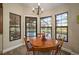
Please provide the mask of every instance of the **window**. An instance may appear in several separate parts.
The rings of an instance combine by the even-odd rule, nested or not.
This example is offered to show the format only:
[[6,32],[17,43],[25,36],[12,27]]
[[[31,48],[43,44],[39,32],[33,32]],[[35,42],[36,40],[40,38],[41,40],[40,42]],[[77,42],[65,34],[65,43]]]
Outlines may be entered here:
[[41,32],[45,32],[47,34],[45,34],[47,39],[53,38],[52,37],[52,21],[51,16],[47,17],[43,17],[39,19],[41,20],[40,23],[41,21],[40,26]]
[[21,16],[13,13],[9,13],[10,18],[9,27],[9,37],[10,41],[12,41],[16,40],[21,39]]
[[37,36],[37,18],[35,17],[26,17],[25,20],[25,36],[28,37],[32,37],[32,38]]
[[56,19],[55,17],[56,21],[55,29],[56,27],[55,31],[56,35],[55,33],[55,37],[57,40],[60,36],[60,38],[64,38],[64,41],[67,42],[68,40],[68,13],[66,12],[64,13],[63,13],[55,15]]

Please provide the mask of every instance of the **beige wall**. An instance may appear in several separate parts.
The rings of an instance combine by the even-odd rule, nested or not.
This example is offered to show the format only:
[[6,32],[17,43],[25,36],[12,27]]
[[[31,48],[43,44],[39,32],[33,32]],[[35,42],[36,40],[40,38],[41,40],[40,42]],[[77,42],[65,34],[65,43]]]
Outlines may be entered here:
[[[69,48],[78,53],[79,53],[79,45],[78,47],[79,43],[79,23],[78,25],[76,19],[77,21],[77,15],[79,15],[79,4],[74,4],[76,5],[70,5],[69,10],[70,8],[70,12],[69,16],[70,14],[69,19],[69,24],[68,22],[69,26],[69,43],[67,43],[71,46]],[[66,47],[67,47],[67,46],[66,45]]]
[[[23,34],[24,30],[23,32],[23,19],[24,21],[23,17],[24,19],[23,14],[23,10],[22,6],[21,6],[18,4],[11,4],[7,3],[9,4],[3,4],[3,50],[5,51],[6,50],[10,50],[8,49],[18,45],[22,44]],[[16,14],[21,15],[21,39],[13,41],[9,41],[9,20],[10,22],[9,16],[9,12],[15,13]]]

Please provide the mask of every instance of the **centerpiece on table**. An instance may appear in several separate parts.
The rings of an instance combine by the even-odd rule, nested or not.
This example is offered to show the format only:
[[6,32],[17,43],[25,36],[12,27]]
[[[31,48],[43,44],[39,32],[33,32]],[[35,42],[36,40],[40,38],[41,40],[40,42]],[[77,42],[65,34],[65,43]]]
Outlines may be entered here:
[[46,41],[47,39],[45,37],[45,32],[43,32],[42,35],[42,41]]

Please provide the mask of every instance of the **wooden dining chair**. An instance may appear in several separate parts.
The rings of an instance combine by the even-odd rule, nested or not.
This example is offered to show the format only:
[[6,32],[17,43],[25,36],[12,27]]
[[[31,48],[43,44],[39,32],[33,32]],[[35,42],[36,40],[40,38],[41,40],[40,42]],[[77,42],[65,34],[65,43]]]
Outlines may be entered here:
[[61,39],[57,47],[57,49],[55,53],[56,54],[60,54],[61,56],[61,49],[63,45],[63,41],[64,43],[63,39]]
[[59,39],[59,43],[58,44],[52,51],[53,54],[55,55],[60,54],[61,56],[61,49],[63,45],[64,42],[63,39]]
[[[32,39],[28,38],[25,37],[24,39],[26,48],[27,49],[27,53],[25,54],[30,54],[28,53],[32,51],[33,52],[33,56],[37,50],[36,46],[34,49],[32,46],[32,45],[30,41]],[[39,55],[39,52],[38,53]]]
[[26,49],[27,49],[27,53],[25,54],[29,54],[30,51],[34,51],[32,50],[32,46],[30,42],[31,41],[28,41],[26,37],[24,38]]

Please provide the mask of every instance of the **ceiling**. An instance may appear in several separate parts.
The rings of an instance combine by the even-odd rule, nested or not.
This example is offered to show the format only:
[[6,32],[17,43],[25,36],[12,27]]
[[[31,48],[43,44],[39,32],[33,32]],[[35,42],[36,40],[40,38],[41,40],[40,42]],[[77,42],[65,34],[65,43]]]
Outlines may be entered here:
[[[40,3],[40,7],[44,9],[45,10],[51,9],[57,6],[63,5],[65,3]],[[33,8],[37,7],[38,3],[23,3],[21,4],[25,7]]]

